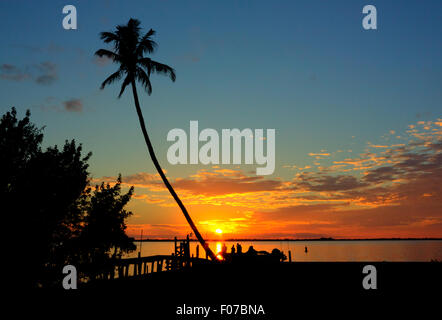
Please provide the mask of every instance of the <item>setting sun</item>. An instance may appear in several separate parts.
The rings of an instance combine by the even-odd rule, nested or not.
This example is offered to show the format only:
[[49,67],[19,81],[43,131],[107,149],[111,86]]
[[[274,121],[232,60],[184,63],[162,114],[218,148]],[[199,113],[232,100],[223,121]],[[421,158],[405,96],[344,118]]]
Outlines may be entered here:
[[218,229],[215,230],[215,233],[220,234],[224,233],[223,232],[222,230],[218,228]]

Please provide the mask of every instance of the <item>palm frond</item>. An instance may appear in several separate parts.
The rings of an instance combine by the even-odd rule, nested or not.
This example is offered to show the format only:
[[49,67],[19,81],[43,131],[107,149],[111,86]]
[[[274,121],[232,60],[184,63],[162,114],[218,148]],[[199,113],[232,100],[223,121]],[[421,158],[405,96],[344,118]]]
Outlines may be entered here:
[[117,34],[112,32],[101,32],[100,35],[100,39],[104,41],[106,43],[114,42],[118,42],[120,40]]
[[176,77],[175,70],[169,66],[158,62],[153,60],[149,58],[142,58],[138,60],[138,63],[145,67],[148,71],[149,77],[151,72],[155,72],[159,74],[168,75],[172,81],[176,81]]
[[123,82],[123,83],[121,87],[120,94],[119,92],[118,98],[120,98],[124,92],[125,88],[130,84],[132,79],[132,75],[130,74],[128,74]]
[[120,61],[121,59],[120,55],[116,53],[109,50],[104,49],[100,49],[95,52],[95,55],[99,57],[103,57],[103,56],[113,60],[114,61]]
[[146,91],[147,91],[148,95],[151,95],[152,91],[152,88],[149,76],[146,73],[142,68],[138,67],[136,73],[136,77],[141,83]]
[[157,33],[156,32],[156,31],[151,28],[145,35],[144,38],[149,38]]
[[154,52],[157,46],[157,43],[149,37],[154,36],[155,32],[153,29],[150,29],[140,40],[137,47],[137,56],[142,56],[143,53],[150,53],[150,54]]
[[125,43],[126,46],[130,43],[138,44],[139,40],[141,27],[140,29],[140,21],[136,19],[131,18],[127,24],[128,25],[120,25],[116,27],[116,31],[115,34],[117,34],[120,39],[120,43]]
[[122,77],[123,73],[121,69],[118,70],[118,71],[110,75],[101,85],[100,89],[104,89],[105,86],[114,82],[118,80]]
[[139,32],[140,28],[140,26],[141,22],[137,19],[131,18],[128,23],[127,26],[129,29],[134,31]]

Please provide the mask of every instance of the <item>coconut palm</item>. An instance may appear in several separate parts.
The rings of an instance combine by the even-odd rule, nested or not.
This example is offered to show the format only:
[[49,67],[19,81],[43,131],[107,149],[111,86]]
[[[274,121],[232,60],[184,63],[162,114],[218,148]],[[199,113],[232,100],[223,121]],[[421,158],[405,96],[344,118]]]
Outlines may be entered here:
[[187,210],[165,175],[158,161],[148,134],[146,128],[137,93],[136,80],[142,85],[149,95],[152,93],[152,87],[150,79],[151,74],[155,73],[169,76],[172,81],[175,81],[176,77],[174,69],[167,65],[155,61],[143,55],[153,53],[157,46],[156,42],[151,39],[155,32],[152,28],[143,36],[140,32],[140,22],[135,19],[130,19],[127,25],[119,25],[114,32],[102,32],[100,35],[102,40],[106,43],[112,43],[114,47],[114,51],[103,49],[96,51],[95,55],[99,57],[105,57],[110,59],[119,65],[119,69],[108,77],[101,85],[101,89],[110,84],[124,78],[118,97],[120,98],[128,85],[131,85],[136,109],[143,135],[151,158],[155,167],[162,179],[165,185],[177,203],[200,243],[212,260],[216,260],[216,257],[202,237],[196,226],[192,220]]

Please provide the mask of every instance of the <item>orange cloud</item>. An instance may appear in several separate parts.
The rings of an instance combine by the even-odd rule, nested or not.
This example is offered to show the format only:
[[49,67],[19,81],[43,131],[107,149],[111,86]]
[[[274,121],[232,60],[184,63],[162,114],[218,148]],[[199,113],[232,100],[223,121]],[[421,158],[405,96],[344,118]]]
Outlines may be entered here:
[[[302,170],[290,178],[271,178],[247,174],[237,168],[231,169],[216,167],[200,170],[186,178],[171,179],[172,184],[202,229],[209,233],[216,226],[235,236],[260,236],[264,237],[308,235],[342,237],[419,237],[442,236],[442,126],[435,122],[412,125],[405,143],[383,145],[378,152],[364,152],[356,157],[330,161],[331,165],[307,166],[300,168],[295,165],[285,166]],[[136,201],[161,210],[168,209],[180,214],[158,175],[143,172],[123,177],[123,182],[136,188]],[[181,233],[186,230],[186,224],[167,226],[153,223],[148,226],[153,234],[159,235]],[[103,180],[116,181],[111,176]],[[146,213],[145,220],[150,220]]]

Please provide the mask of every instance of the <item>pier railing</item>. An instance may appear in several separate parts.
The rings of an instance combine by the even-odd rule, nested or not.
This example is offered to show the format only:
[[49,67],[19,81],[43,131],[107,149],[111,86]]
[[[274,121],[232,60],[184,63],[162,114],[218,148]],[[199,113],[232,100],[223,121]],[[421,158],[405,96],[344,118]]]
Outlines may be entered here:
[[190,257],[192,258],[180,257],[173,255],[156,255],[154,256],[120,259],[115,261],[113,265],[109,267],[105,272],[104,270],[99,278],[104,279],[129,278],[130,277],[142,277],[153,273],[178,270],[186,268],[190,268],[196,263],[206,263],[209,261],[205,259]]

